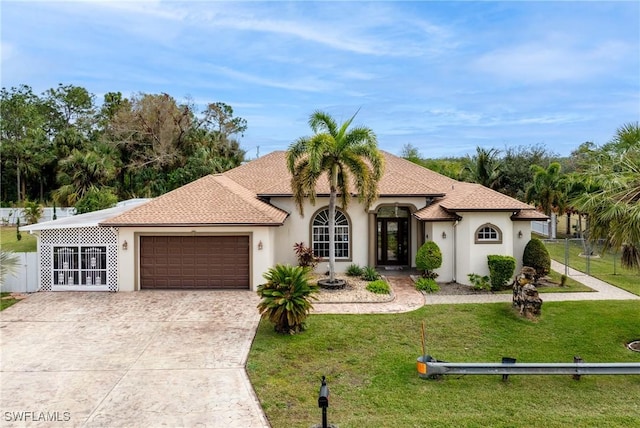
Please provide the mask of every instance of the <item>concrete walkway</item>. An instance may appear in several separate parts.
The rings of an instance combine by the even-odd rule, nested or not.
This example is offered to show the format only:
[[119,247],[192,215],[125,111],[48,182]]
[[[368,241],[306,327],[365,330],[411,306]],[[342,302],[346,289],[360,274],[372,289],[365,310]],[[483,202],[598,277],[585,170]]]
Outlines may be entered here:
[[[512,294],[492,294],[448,295],[424,294],[416,291],[408,275],[403,275],[391,275],[387,277],[392,286],[396,296],[393,301],[386,303],[314,303],[314,309],[312,313],[323,314],[339,314],[398,313],[412,311],[424,305],[511,302]],[[542,295],[543,302],[594,300],[640,300],[640,297],[576,270],[569,268],[568,273],[569,277],[593,289],[593,292],[546,293]],[[565,269],[564,265],[552,260],[552,270],[563,273]]]

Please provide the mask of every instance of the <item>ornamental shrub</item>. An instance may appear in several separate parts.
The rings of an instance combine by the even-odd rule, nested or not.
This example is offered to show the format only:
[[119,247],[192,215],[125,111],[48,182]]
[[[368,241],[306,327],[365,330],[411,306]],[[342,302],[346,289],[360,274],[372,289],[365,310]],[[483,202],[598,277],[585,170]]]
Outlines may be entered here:
[[374,267],[366,266],[368,267],[363,268],[362,271],[362,279],[366,280],[367,281],[374,281],[380,278],[379,274]]
[[320,257],[316,256],[311,248],[304,245],[304,242],[294,243],[294,249],[298,262],[298,266],[315,268],[321,259]]
[[311,268],[307,267],[284,265],[276,265],[268,270],[263,276],[267,282],[258,286],[257,292],[261,299],[258,308],[262,317],[270,320],[274,325],[275,331],[282,334],[296,334],[306,329],[306,320],[312,307],[310,299],[315,299],[314,294],[318,292],[318,285],[312,282],[310,276]]
[[367,290],[373,293],[378,294],[390,294],[390,288],[388,283],[380,279],[369,283],[366,287]]
[[525,247],[523,255],[523,265],[531,267],[536,270],[536,274],[533,280],[537,283],[540,278],[546,276],[550,271],[551,260],[549,253],[544,244],[540,239],[534,238],[529,241]]
[[433,279],[438,276],[432,271],[442,266],[442,254],[438,245],[432,241],[427,241],[421,246],[416,255],[416,265],[417,269],[424,271],[423,277]]
[[495,255],[487,255],[490,275],[491,289],[494,291],[505,289],[513,275],[515,271],[516,262],[514,257],[509,256]]
[[363,270],[359,265],[355,264],[351,264],[347,267],[346,271],[346,275],[352,277],[357,277],[362,275],[363,274]]
[[477,291],[487,291],[491,290],[490,276],[483,276],[473,273],[467,275],[469,279],[472,284],[472,288]]
[[440,288],[434,279],[430,278],[420,278],[416,281],[415,285],[416,289],[422,291],[426,291],[424,292],[431,293],[436,292],[440,290]]

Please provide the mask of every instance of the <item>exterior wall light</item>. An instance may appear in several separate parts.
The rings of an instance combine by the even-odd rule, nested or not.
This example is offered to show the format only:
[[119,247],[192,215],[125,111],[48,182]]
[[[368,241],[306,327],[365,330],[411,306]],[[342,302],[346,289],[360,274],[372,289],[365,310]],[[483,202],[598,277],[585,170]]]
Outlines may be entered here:
[[518,233],[518,238],[522,238],[523,236],[523,232],[520,230]]
[[126,251],[128,248],[128,242],[125,240],[122,245],[122,249]]
[[442,234],[442,239],[446,239],[447,236],[445,231],[443,231]]
[[259,249],[257,250],[262,250],[263,248],[263,244],[261,240],[260,240],[257,247]]

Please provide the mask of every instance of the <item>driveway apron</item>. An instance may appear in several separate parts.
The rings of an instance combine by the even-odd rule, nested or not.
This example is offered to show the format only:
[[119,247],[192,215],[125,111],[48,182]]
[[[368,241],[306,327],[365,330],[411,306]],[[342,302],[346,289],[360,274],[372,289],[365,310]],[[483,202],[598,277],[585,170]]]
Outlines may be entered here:
[[83,292],[37,293],[0,313],[0,426],[147,427],[269,427],[245,371],[245,363],[259,320],[257,295],[249,291],[143,291],[132,293],[87,293]]

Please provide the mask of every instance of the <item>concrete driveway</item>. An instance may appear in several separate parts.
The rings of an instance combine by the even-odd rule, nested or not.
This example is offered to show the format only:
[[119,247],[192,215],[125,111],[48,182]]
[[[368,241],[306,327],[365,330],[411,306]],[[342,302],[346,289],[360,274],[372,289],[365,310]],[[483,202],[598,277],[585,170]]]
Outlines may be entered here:
[[251,291],[145,291],[130,293],[37,293],[0,313],[0,426],[172,427],[269,427],[243,367],[259,320],[257,308],[258,296]]

